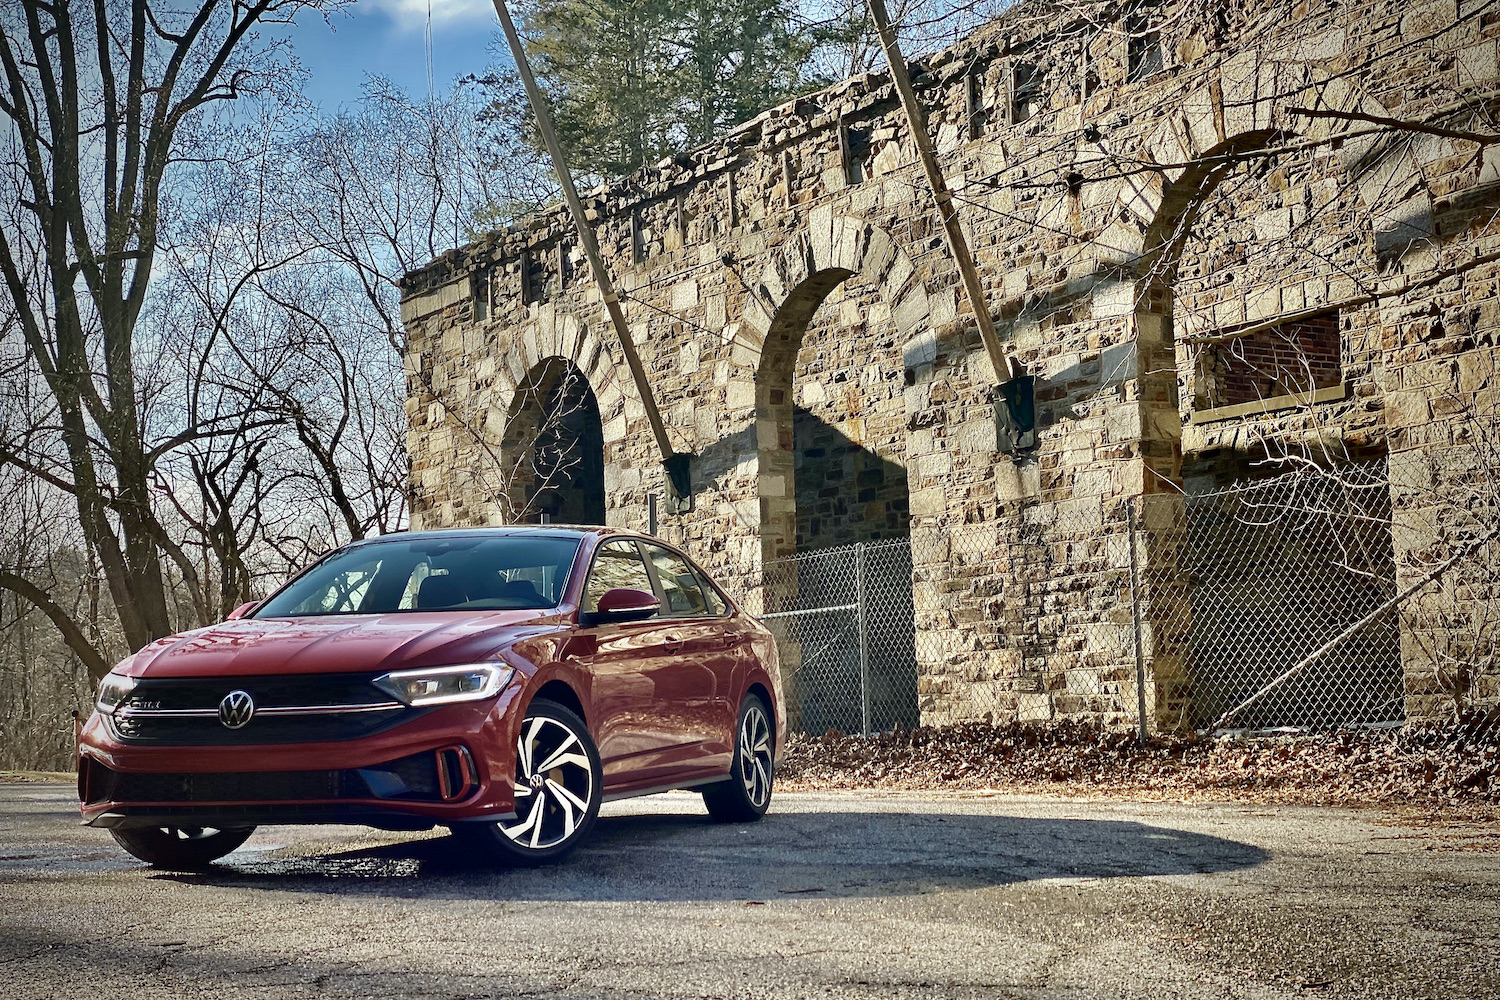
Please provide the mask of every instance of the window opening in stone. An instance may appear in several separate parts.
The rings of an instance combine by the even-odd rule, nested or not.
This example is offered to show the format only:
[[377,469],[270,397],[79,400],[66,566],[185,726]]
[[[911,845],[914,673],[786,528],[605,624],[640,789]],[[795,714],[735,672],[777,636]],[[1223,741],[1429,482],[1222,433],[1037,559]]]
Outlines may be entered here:
[[679,248],[687,246],[690,218],[685,197],[681,192],[674,197],[675,222]]
[[490,269],[478,269],[470,274],[470,292],[474,322],[483,322],[488,319],[492,302],[492,275]]
[[984,77],[982,71],[974,71],[965,77],[965,100],[969,140],[979,139],[984,133],[988,113],[983,100]]
[[523,305],[528,305],[538,301],[538,289],[534,280],[534,266],[530,249],[522,252],[520,259],[521,300]]
[[1126,18],[1125,25],[1127,36],[1127,82],[1135,82],[1160,72],[1164,69],[1164,57],[1160,32],[1152,26],[1155,4],[1146,4]]
[[1033,64],[1017,62],[1011,67],[1011,124],[1020,124],[1029,120],[1037,112],[1040,95],[1041,81],[1037,69]]
[[861,183],[867,176],[868,170],[866,162],[871,146],[870,129],[851,126],[846,124],[840,126],[840,146],[847,184],[853,185]]
[[1204,350],[1198,363],[1197,409],[1205,409],[1259,402],[1290,396],[1307,396],[1320,389],[1337,387],[1343,383],[1342,346],[1339,310],[1332,310],[1268,326],[1260,323],[1219,331],[1215,335],[1216,342]]

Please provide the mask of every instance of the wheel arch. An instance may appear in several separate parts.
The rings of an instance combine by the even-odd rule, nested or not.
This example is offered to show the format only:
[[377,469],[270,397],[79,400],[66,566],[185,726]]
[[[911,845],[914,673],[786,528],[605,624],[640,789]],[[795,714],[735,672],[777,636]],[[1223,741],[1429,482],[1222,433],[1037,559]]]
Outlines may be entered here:
[[554,677],[543,684],[532,695],[530,701],[544,700],[559,704],[578,715],[587,726],[591,725],[588,714],[585,710],[582,700],[572,686],[567,681]]
[[746,690],[746,695],[754,695],[760,698],[767,709],[770,722],[773,728],[773,736],[779,733],[775,699],[768,687],[759,680],[753,680]]

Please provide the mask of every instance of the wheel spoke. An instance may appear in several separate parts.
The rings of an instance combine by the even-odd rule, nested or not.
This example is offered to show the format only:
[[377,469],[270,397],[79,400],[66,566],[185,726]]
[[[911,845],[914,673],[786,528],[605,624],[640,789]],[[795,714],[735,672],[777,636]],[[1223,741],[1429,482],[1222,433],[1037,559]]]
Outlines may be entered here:
[[532,746],[544,719],[536,718],[532,722],[528,732],[524,733],[518,740],[518,767],[522,777],[529,777],[532,773]]
[[566,739],[556,748],[546,761],[536,768],[536,772],[547,772],[557,765],[557,760],[572,746],[578,742],[575,734],[569,732]]
[[572,791],[556,781],[548,779],[546,783],[548,789],[552,791],[555,797],[570,803],[581,812],[587,810],[587,803]]
[[524,821],[508,828],[502,824],[501,829],[511,840],[517,841],[534,827],[539,829],[544,803],[542,795],[538,794],[535,799],[531,810]]
[[518,782],[513,782],[514,796],[518,798],[526,797],[532,795],[532,790],[529,785]]
[[554,797],[563,813],[564,821],[564,828],[563,839],[571,836],[575,828],[575,806],[582,812],[582,804],[573,796],[555,782],[547,781],[548,787],[554,792]]
[[532,829],[532,833],[529,846],[534,849],[538,847],[542,831],[544,811],[544,798],[543,793],[539,790],[536,800],[535,813],[537,820]]
[[546,773],[565,764],[573,765],[588,770],[589,766],[588,758],[579,752],[561,755],[555,755],[545,764],[537,769],[537,773]]

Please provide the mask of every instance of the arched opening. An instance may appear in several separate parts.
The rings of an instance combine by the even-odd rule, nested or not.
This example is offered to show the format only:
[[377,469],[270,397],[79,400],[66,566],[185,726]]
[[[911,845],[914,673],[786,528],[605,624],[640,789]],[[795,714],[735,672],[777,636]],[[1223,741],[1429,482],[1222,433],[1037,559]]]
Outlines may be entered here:
[[880,293],[873,286],[844,284],[853,271],[828,267],[797,284],[771,321],[757,372],[757,425],[766,609],[779,636],[793,725],[808,732],[877,730],[918,723],[903,366],[898,332],[888,319],[870,319]]
[[1380,234],[1356,177],[1325,151],[1290,143],[1282,131],[1246,133],[1207,152],[1172,184],[1148,230],[1137,274],[1136,319],[1142,399],[1157,410],[1141,452],[1156,474],[1147,484],[1157,513],[1146,556],[1158,710],[1180,705],[1180,724],[1203,729],[1234,709],[1234,724],[1258,728],[1400,721],[1400,642],[1395,615],[1386,615],[1321,657],[1318,668],[1266,686],[1350,624],[1367,619],[1396,589],[1384,438],[1344,433],[1358,405],[1352,385],[1362,367],[1359,309],[1342,310],[1353,293],[1338,290],[1380,253]]
[[504,472],[502,511],[506,523],[538,523],[545,519],[551,523],[603,524],[605,516],[603,432],[598,402],[585,374],[565,358],[551,357],[536,365],[517,389],[509,409],[501,449]]

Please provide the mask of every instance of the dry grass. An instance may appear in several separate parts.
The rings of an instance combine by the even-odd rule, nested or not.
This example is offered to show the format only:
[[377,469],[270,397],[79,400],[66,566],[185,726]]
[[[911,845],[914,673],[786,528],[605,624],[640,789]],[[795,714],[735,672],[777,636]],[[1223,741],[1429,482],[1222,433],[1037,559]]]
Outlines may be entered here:
[[1455,808],[1474,820],[1500,815],[1500,744],[1492,738],[1479,742],[1458,728],[1343,732],[1322,736],[1283,736],[1250,738],[1155,736],[1140,746],[1133,735],[1077,724],[996,726],[973,723],[861,737],[832,733],[821,738],[793,737],[778,777],[778,786],[788,790],[866,789],[931,791],[988,789],[1087,798],[1325,805],[1377,805],[1450,815]]

